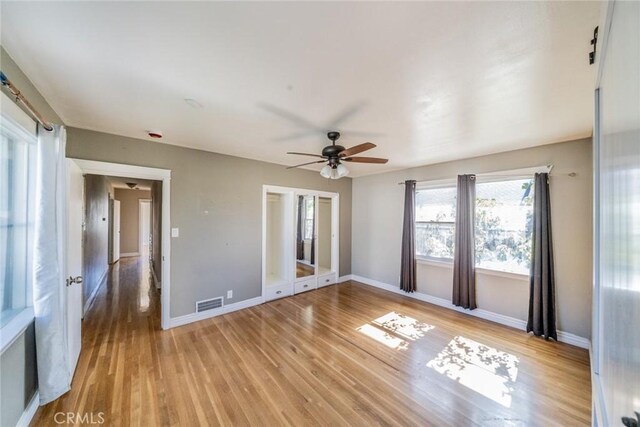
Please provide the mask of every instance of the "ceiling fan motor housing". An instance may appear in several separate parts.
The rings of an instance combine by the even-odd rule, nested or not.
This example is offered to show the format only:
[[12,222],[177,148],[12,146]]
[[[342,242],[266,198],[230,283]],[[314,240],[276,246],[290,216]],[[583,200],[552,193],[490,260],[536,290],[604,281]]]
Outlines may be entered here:
[[327,157],[330,159],[332,158],[336,158],[336,160],[339,156],[339,153],[345,150],[345,147],[344,147],[340,145],[330,145],[325,147],[324,147],[322,151],[322,156]]

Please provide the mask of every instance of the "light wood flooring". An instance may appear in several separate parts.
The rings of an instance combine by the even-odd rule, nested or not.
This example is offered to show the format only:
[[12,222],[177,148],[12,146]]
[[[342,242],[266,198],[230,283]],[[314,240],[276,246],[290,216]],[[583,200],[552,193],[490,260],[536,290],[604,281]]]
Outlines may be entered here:
[[117,263],[83,323],[83,348],[70,393],[38,410],[31,425],[53,425],[56,412],[103,414],[105,425],[176,425],[187,426],[210,425],[243,426],[312,425],[517,426],[590,425],[590,380],[588,351],[560,343],[548,342],[507,327],[350,281],[166,331],[159,330],[159,295],[150,285],[147,269],[139,258],[126,258]]

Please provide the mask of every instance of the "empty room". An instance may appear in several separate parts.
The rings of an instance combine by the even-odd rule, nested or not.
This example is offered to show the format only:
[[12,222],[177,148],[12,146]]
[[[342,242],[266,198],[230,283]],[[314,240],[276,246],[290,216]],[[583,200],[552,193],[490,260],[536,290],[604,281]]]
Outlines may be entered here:
[[267,1],[0,1],[0,426],[106,425],[113,426],[617,426],[638,427],[640,416],[640,1],[481,2]]

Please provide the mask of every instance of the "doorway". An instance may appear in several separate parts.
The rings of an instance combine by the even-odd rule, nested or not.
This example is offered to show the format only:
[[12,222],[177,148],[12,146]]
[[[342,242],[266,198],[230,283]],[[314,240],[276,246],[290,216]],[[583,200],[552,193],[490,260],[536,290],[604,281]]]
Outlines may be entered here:
[[[90,188],[85,184],[85,196],[87,209],[103,206],[94,216],[85,214],[85,224],[84,241],[86,250],[91,256],[85,257],[83,271],[90,272],[89,279],[93,282],[85,304],[85,310],[89,307],[95,297],[109,270],[109,264],[128,257],[138,257],[150,273],[156,287],[160,292],[161,329],[170,329],[170,182],[171,170],[77,159],[73,159],[85,176],[85,182],[92,182],[101,194],[97,203],[88,199],[95,188]],[[112,199],[114,207],[119,204],[119,240],[113,238],[113,226],[115,222],[108,207]],[[113,259],[113,252],[120,257]],[[93,218],[95,224],[90,223]]]

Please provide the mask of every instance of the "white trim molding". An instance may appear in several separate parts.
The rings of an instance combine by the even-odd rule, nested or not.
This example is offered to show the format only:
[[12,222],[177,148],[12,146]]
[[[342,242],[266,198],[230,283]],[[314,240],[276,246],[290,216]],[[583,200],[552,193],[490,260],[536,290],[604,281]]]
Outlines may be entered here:
[[26,407],[16,425],[16,427],[27,427],[31,422],[39,406],[39,393],[40,392],[36,391],[30,401],[27,407]]
[[[351,275],[351,280],[411,298],[436,305],[468,315],[477,317],[517,329],[524,331],[526,330],[526,321],[497,313],[481,309],[468,310],[455,306],[448,300],[419,292],[409,293],[400,290],[399,286],[395,286],[375,280],[356,275]],[[573,345],[582,348],[588,349],[591,343],[588,339],[566,332],[558,331],[558,341]]]
[[193,313],[173,318],[170,319],[170,328],[182,326],[191,323],[207,319],[229,313],[264,303],[264,298],[260,296],[227,305],[219,308],[197,313]]
[[34,322],[35,318],[33,307],[30,306],[23,309],[4,326],[0,330],[0,354],[3,354],[25,331],[30,324]]
[[337,283],[342,283],[348,281],[353,280],[351,274],[343,276],[340,276],[338,279]]

